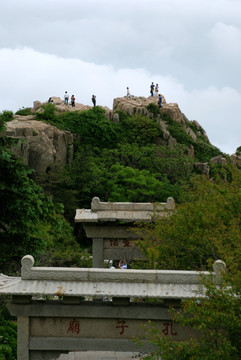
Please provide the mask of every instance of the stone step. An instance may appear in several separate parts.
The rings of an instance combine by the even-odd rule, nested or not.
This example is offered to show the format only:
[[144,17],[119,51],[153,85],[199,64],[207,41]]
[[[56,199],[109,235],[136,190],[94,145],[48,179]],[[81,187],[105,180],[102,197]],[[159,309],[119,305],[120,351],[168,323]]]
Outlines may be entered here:
[[110,360],[126,360],[141,359],[141,355],[139,353],[127,352],[120,352],[100,351],[88,351],[84,352],[71,352],[68,354],[62,354],[59,358],[59,360]]

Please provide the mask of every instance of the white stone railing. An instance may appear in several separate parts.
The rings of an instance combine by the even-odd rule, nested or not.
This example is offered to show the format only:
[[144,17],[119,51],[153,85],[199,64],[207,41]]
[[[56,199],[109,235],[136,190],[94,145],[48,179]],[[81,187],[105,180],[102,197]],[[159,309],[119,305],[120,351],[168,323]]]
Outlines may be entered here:
[[73,268],[51,267],[34,267],[34,259],[31,255],[27,255],[22,258],[21,276],[22,280],[52,280],[65,281],[100,282],[130,283],[177,284],[199,284],[203,276],[205,277],[212,276],[219,280],[226,268],[226,266],[224,262],[220,260],[215,261],[213,266],[214,270],[213,274],[207,271],[198,272],[196,271],[160,270],[133,270],[107,269],[85,268]]
[[146,203],[124,202],[101,202],[98,197],[93,197],[91,204],[91,209],[76,209],[75,222],[78,223],[84,223],[107,222],[121,221],[128,222],[150,222],[156,219],[154,217],[163,217],[170,213],[174,211],[175,207],[175,202],[173,198],[169,197],[166,203]]
[[99,198],[95,196],[92,200],[91,205],[91,210],[94,211],[150,211],[154,212],[157,211],[174,210],[175,206],[174,198],[170,197],[168,198],[166,203],[146,203],[124,202],[101,202]]

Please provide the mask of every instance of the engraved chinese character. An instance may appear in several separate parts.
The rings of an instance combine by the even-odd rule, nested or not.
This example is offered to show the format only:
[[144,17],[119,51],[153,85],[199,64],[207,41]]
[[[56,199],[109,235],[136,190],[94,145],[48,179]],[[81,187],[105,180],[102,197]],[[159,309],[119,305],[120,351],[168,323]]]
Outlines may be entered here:
[[130,240],[124,240],[124,247],[131,247],[131,245]]
[[173,324],[170,325],[171,334],[172,336],[176,336],[177,334],[177,333],[173,328]]
[[122,320],[123,321],[119,321],[117,322],[121,325],[116,326],[116,328],[120,328],[121,329],[120,334],[120,335],[124,334],[124,329],[129,327],[128,326],[123,324],[126,324],[126,321]]
[[74,318],[71,322],[70,320],[69,326],[67,332],[67,333],[72,332],[70,333],[75,333],[79,334],[80,328],[79,321],[76,321]]
[[110,242],[110,246],[118,247],[118,240],[114,239],[111,239]]
[[173,336],[176,336],[177,334],[177,333],[173,328],[173,324],[171,323],[165,323],[163,324],[164,328],[162,331],[166,337],[169,333],[169,329],[170,330],[170,334]]

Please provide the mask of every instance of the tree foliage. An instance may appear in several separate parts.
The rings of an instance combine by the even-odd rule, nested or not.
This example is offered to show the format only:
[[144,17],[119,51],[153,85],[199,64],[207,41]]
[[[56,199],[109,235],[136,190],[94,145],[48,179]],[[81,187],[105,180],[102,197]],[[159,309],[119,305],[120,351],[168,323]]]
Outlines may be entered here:
[[0,126],[4,126],[3,125],[5,122],[13,120],[13,112],[8,110],[3,110],[5,111],[0,112]]
[[240,197],[241,173],[233,168],[231,181],[219,181],[215,183],[202,176],[193,179],[183,195],[183,202],[172,215],[158,221],[151,227],[144,229],[144,241],[140,243],[141,248],[148,258],[150,267],[160,269],[201,270],[205,268],[209,269],[209,265],[219,258],[225,261],[227,265],[227,272],[219,286],[210,280],[203,281],[206,288],[206,298],[197,296],[193,299],[184,301],[179,311],[174,311],[174,321],[182,325],[191,327],[198,330],[201,338],[195,339],[190,339],[184,342],[177,342],[164,339],[156,328],[150,326],[147,330],[146,335],[150,342],[155,345],[157,351],[146,359],[156,359],[160,357],[164,360],[208,360],[231,359],[237,360],[241,358],[241,234],[241,206]]
[[[208,298],[186,302],[181,312],[175,314],[175,319],[184,325],[190,325],[203,332],[202,342],[195,341],[172,343],[163,341],[156,331],[152,333],[152,341],[158,346],[158,350],[164,360],[204,359],[211,360],[222,358],[236,360],[240,354],[240,293],[241,235],[240,224],[241,207],[240,196],[241,174],[230,166],[211,166],[212,181],[204,176],[196,176],[195,161],[209,161],[211,157],[219,155],[220,151],[211,145],[205,137],[202,128],[199,132],[192,123],[186,123],[195,133],[198,139],[194,141],[181,125],[170,118],[169,114],[162,112],[161,120],[165,121],[168,132],[179,142],[173,147],[163,146],[163,134],[157,121],[160,111],[156,104],[150,104],[148,108],[153,114],[153,119],[139,115],[130,116],[119,111],[120,122],[116,124],[108,120],[104,110],[98,107],[85,111],[65,112],[58,115],[54,104],[47,104],[36,114],[36,118],[73,133],[75,138],[74,159],[63,169],[57,167],[52,171],[33,181],[32,171],[22,164],[12,153],[10,149],[16,140],[4,137],[0,137],[0,200],[3,205],[0,209],[0,234],[1,254],[0,271],[10,274],[19,272],[20,258],[28,253],[34,255],[38,265],[53,266],[90,266],[91,262],[87,249],[83,250],[74,238],[72,228],[69,223],[73,223],[74,212],[77,207],[89,207],[92,197],[97,196],[103,201],[163,202],[170,196],[175,197],[177,208],[173,215],[161,219],[148,227],[139,229],[145,236],[140,245],[148,260],[148,268],[167,269],[195,270],[207,269],[215,259],[220,258],[226,262],[229,276],[225,279],[226,283],[219,288],[207,283]],[[11,360],[7,336],[0,337],[0,360],[2,351]],[[0,114],[0,131],[4,131],[4,123],[13,119],[13,113],[6,111]],[[21,109],[18,114],[24,115],[29,113],[29,109]],[[190,146],[194,149],[195,157],[190,156]]]
[[17,356],[17,326],[11,319],[11,317],[6,308],[3,304],[0,304],[0,360],[16,360]]
[[[183,191],[181,199],[182,203],[178,205],[173,215],[163,218],[159,220],[144,231],[144,241],[140,244],[143,250],[150,261],[150,266],[157,268],[170,269],[195,269],[200,270],[206,268],[208,263],[220,258],[230,264],[232,259],[234,264],[241,263],[241,246],[240,242],[241,236],[241,208],[240,195],[241,175],[239,171],[234,170],[232,182],[220,181],[216,183],[204,176],[195,177]],[[236,261],[240,258],[240,262]]]
[[15,112],[15,115],[27,116],[32,114],[31,109],[30,107],[24,108],[24,107],[20,109]]
[[[10,146],[8,139],[2,137],[0,140],[0,202],[2,205],[0,208],[0,234],[1,254],[0,271],[4,273],[12,274],[19,271],[21,257],[29,253],[34,256],[44,252],[45,250],[57,252],[59,257],[65,248],[65,255],[68,251],[68,262],[71,257],[73,262],[77,264],[81,264],[81,250],[72,234],[72,230],[62,215],[63,209],[62,205],[58,204],[54,204],[50,198],[46,196],[42,188],[35,183],[30,177],[32,170],[30,170],[18,159],[13,155],[9,148]],[[55,254],[52,259],[56,258]]]
[[[65,209],[65,215],[70,219],[77,206],[82,207],[88,207],[93,196],[97,196],[103,201],[148,201],[166,201],[166,197],[172,195],[178,200],[180,187],[183,181],[189,179],[193,171],[193,158],[187,155],[187,148],[183,145],[178,145],[174,148],[168,148],[164,146],[154,144],[154,140],[162,137],[162,132],[156,120],[139,115],[131,116],[119,111],[120,123],[116,124],[108,120],[103,109],[96,107],[87,111],[66,112],[49,119],[48,111],[55,113],[54,107],[51,103],[50,109],[44,108],[44,112],[39,114],[40,119],[43,120],[46,112],[46,121],[60,128],[69,130],[75,134],[75,145],[74,160],[61,172],[54,172],[46,174],[43,179],[37,179],[47,192],[52,194],[54,202],[63,202]],[[126,181],[122,180],[124,174],[128,175]]]
[[157,328],[149,324],[146,328],[146,339],[154,345],[156,349],[146,360],[155,360],[160,358],[164,360],[215,360],[226,359],[239,360],[241,357],[241,314],[240,310],[241,304],[241,272],[237,270],[235,278],[228,273],[218,286],[209,280],[203,281],[206,288],[206,298],[200,297],[183,301],[180,310],[172,309],[173,317],[174,322],[195,329],[200,336],[196,338],[191,338],[187,341],[169,341],[171,340],[163,337]]

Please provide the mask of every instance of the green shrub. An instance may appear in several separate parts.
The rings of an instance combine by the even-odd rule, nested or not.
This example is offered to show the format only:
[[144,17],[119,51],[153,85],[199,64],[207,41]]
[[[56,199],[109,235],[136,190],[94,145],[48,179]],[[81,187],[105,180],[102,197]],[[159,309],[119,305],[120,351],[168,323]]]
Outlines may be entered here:
[[140,115],[133,115],[135,116],[125,118],[120,124],[122,131],[122,142],[137,143],[141,144],[142,146],[153,142],[154,137],[162,137],[163,134],[156,120],[148,118],[144,116]]
[[222,180],[231,182],[232,180],[232,166],[228,161],[227,165],[217,164],[210,164],[209,167],[210,171],[209,174],[210,178],[217,180],[220,179],[218,180],[222,179]]
[[164,121],[168,124],[172,124],[174,122],[170,115],[166,112],[163,112],[161,115],[161,119]]
[[191,129],[192,129],[194,133],[204,141],[209,143],[208,139],[204,136],[205,132],[203,128],[200,126],[197,130],[197,128],[194,124],[194,123],[190,121],[186,121],[186,125]]
[[187,145],[188,146],[194,143],[194,142],[190,135],[187,134],[184,128],[180,123],[176,122],[173,121],[171,124],[169,124],[167,128],[171,135],[172,136],[176,139],[178,143]]
[[116,164],[111,167],[106,183],[107,187],[109,190],[108,201],[118,201],[125,202],[123,201],[140,202],[165,201],[170,196],[176,193],[177,188],[170,184],[168,180],[163,181],[159,181],[156,177],[147,170],[140,170],[129,167],[125,167],[119,164]]
[[128,117],[127,113],[121,110],[119,110],[115,112],[119,115],[119,118],[120,122],[125,121]]
[[201,162],[206,162],[210,160],[211,158],[219,155],[223,153],[219,150],[219,149],[212,145],[202,141],[198,139],[196,142],[193,142],[194,152],[195,158],[197,159]]
[[7,310],[5,306],[1,305],[0,306],[0,360],[16,360],[17,356],[17,325],[11,320],[9,320],[10,315]]
[[29,107],[20,109],[14,113],[16,114],[14,115],[19,115],[26,116],[31,115],[31,109],[32,108]]
[[236,149],[236,154],[239,155],[241,154],[241,146]]
[[53,125],[55,125],[54,122],[55,122],[57,118],[56,113],[56,108],[53,104],[49,103],[50,104],[42,105],[42,107],[41,107],[43,111],[41,112],[37,112],[36,114],[36,118],[39,120],[48,122]]
[[160,110],[159,106],[154,103],[150,103],[147,107],[146,105],[147,110],[153,114],[155,118],[159,113],[160,115]]
[[118,139],[118,135],[119,125],[112,122],[108,120],[105,116],[105,110],[97,106],[87,111],[69,112],[63,113],[59,115],[58,120],[60,119],[60,122],[64,124],[65,128],[71,131],[72,133],[80,135],[81,140],[81,144],[87,144],[94,147],[103,148],[110,148],[114,147]]
[[161,119],[167,123],[167,129],[170,133],[172,137],[174,137],[177,141],[178,143],[187,145],[188,146],[192,144],[194,142],[190,135],[188,135],[183,126],[183,125],[173,120],[169,114],[167,113],[162,113],[161,118]]
[[11,111],[5,110],[1,112],[0,115],[0,122],[2,123],[10,121],[14,120],[13,119],[13,112]]

